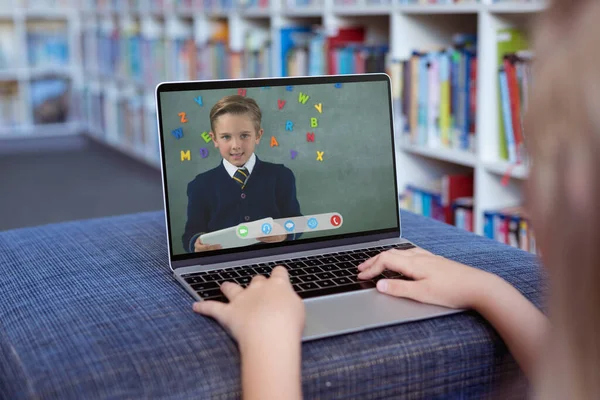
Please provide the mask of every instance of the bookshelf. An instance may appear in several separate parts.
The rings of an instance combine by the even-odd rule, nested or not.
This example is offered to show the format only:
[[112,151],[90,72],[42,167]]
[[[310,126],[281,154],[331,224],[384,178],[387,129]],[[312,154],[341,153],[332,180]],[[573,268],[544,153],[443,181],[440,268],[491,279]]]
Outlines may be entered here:
[[79,15],[75,7],[75,0],[11,0],[2,2],[0,6],[0,140],[8,140],[13,138],[68,135],[80,133],[81,129],[75,112],[66,113],[67,108],[75,110],[73,94],[81,84],[83,78],[78,66],[78,50],[76,46],[76,33],[79,28]]
[[[55,71],[73,80],[83,117],[71,128],[87,131],[93,138],[158,168],[159,163],[154,104],[154,86],[162,80],[208,79],[231,77],[280,76],[282,70],[280,29],[301,26],[320,26],[325,36],[333,35],[342,27],[360,25],[366,28],[366,42],[389,45],[389,59],[407,59],[415,49],[435,49],[451,45],[455,32],[477,34],[477,106],[474,151],[440,147],[433,148],[408,142],[397,125],[397,153],[400,167],[398,174],[400,186],[426,184],[448,173],[465,173],[474,175],[474,230],[480,234],[484,233],[484,211],[521,204],[527,165],[514,166],[499,157],[499,107],[497,51],[497,30],[513,26],[526,31],[537,14],[544,10],[544,3],[534,0],[493,2],[492,0],[431,3],[425,1],[379,0],[162,0],[56,0],[69,5],[62,8],[37,7],[33,12],[21,4],[16,8],[0,7],[0,33],[13,27],[16,38],[23,45],[26,34],[27,20],[42,17],[67,21],[69,28],[70,48],[74,49],[70,64]],[[27,67],[27,59],[22,59],[13,67],[0,70],[0,79],[17,81],[24,126],[33,129],[28,86],[33,78],[46,72]],[[244,65],[234,71],[215,60],[215,54],[228,54],[230,64],[235,64],[240,53],[246,58],[250,52],[257,55],[255,68]],[[115,54],[116,49],[123,50],[128,43],[153,64],[138,65]]]

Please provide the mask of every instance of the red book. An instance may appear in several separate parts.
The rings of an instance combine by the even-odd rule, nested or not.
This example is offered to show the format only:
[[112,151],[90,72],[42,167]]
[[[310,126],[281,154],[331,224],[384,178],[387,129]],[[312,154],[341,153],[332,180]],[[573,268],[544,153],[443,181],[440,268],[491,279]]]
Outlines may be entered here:
[[446,223],[453,225],[455,225],[454,217],[454,213],[452,209],[452,204],[455,199],[462,197],[473,197],[473,176],[469,175],[445,175],[442,179],[442,205],[444,208]]
[[520,112],[521,108],[520,100],[519,87],[517,79],[516,70],[513,60],[509,57],[505,57],[503,62],[507,77],[511,112],[513,129],[515,140],[515,144],[517,151],[517,162],[521,162],[522,160],[523,137],[521,127],[521,116]]
[[364,27],[341,27],[338,31],[337,35],[328,38],[326,42],[327,50],[328,72],[331,75],[336,73],[334,67],[336,66],[335,55],[335,50],[336,48],[350,44],[361,44],[365,39],[365,31]]

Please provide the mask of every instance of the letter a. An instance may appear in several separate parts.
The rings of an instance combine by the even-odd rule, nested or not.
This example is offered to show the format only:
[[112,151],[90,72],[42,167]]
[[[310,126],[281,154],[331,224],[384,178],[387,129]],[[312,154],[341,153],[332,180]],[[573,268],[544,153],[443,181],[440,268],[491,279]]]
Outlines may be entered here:
[[275,137],[273,135],[271,138],[270,146],[273,147],[277,147],[279,146],[277,141]]

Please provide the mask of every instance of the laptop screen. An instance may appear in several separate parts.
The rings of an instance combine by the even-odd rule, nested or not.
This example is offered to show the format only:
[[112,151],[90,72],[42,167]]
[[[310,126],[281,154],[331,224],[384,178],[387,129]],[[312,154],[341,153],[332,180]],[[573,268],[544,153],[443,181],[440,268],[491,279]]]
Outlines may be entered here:
[[399,232],[399,225],[389,80],[385,74],[359,76],[300,78],[211,82],[172,83],[160,85],[157,90],[160,134],[171,259],[175,261],[208,256],[360,236],[365,234]]

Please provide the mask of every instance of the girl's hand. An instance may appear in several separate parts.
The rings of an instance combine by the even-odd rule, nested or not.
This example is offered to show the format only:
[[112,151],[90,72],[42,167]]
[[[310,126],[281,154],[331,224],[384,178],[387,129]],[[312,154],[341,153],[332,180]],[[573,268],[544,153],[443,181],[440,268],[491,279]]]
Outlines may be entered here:
[[420,302],[455,308],[475,308],[480,301],[481,295],[494,281],[494,275],[441,257],[419,248],[405,250],[397,250],[393,249],[382,253],[366,261],[358,266],[359,273],[358,278],[363,279],[371,279],[387,269],[401,273],[414,280],[386,279],[379,280],[376,287],[380,292],[399,297],[409,298]]
[[226,282],[222,284],[221,290],[229,300],[228,304],[215,301],[204,301],[195,303],[193,309],[197,312],[215,319],[230,332],[242,347],[250,343],[263,342],[267,343],[271,340],[300,341],[304,325],[305,315],[304,304],[298,295],[294,292],[286,269],[279,266],[274,268],[269,279],[261,275],[254,276],[249,286],[245,289],[234,283]]

